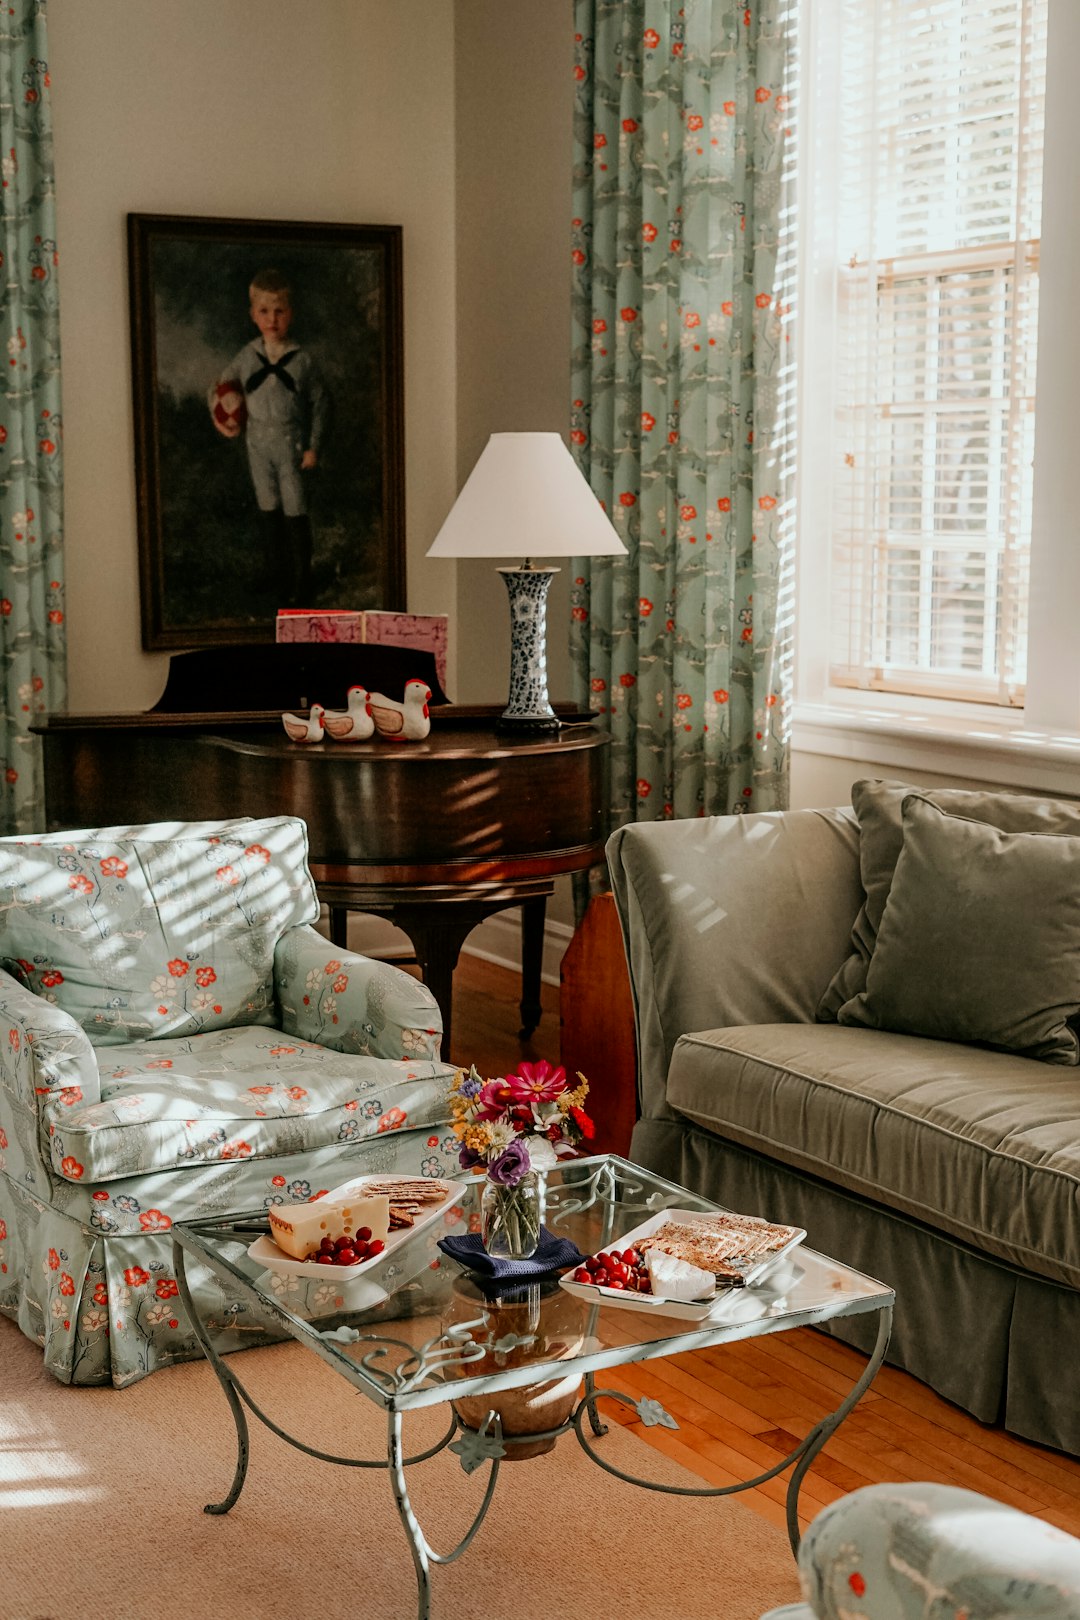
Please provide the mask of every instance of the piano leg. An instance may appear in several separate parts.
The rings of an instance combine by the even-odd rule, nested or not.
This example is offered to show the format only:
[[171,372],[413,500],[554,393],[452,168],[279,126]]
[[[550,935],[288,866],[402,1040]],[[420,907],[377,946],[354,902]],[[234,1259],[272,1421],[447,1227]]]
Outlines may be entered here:
[[547,896],[541,895],[525,900],[522,904],[522,997],[519,1008],[522,1025],[519,1031],[519,1038],[528,1039],[536,1029],[542,1016],[541,983],[545,919]]
[[333,944],[340,949],[348,949],[348,924],[349,908],[338,905],[328,907],[329,915],[329,926],[330,938]]
[[[520,1009],[525,1034],[532,1034],[541,1017],[540,991],[545,905],[555,886],[550,877],[531,877],[472,887],[442,884],[390,885],[342,882],[336,874],[330,882],[316,869],[316,884],[330,912],[331,939],[345,948],[345,926],[350,909],[388,918],[409,937],[424,981],[436,999],[443,1016],[442,1057],[447,1061],[459,1060],[452,1046],[452,978],[463,943],[477,925],[499,911],[520,905],[523,913],[522,946],[522,997]],[[468,1053],[459,1055],[468,1063]]]

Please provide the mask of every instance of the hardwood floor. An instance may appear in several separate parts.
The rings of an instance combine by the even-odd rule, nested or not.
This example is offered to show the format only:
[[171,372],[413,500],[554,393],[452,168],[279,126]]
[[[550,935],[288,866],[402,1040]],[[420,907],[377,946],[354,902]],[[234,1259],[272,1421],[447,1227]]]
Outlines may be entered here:
[[[857,1352],[812,1329],[802,1329],[611,1371],[604,1382],[638,1398],[646,1394],[660,1401],[679,1423],[678,1431],[644,1427],[629,1410],[613,1409],[610,1415],[711,1484],[725,1485],[761,1473],[781,1459],[814,1422],[837,1405],[865,1363]],[[868,1483],[921,1480],[953,1484],[983,1492],[1080,1536],[1080,1462],[983,1425],[905,1373],[886,1366],[808,1472],[800,1497],[807,1517],[845,1492]],[[454,1060],[474,1063],[486,1077],[513,1067],[521,1057],[557,1060],[559,1047],[558,989],[544,985],[542,1022],[528,1043],[517,1039],[519,980],[511,972],[465,955],[455,975]],[[785,1476],[746,1493],[741,1499],[766,1519],[783,1526]],[[602,1075],[588,1076],[595,1088],[603,1085]]]

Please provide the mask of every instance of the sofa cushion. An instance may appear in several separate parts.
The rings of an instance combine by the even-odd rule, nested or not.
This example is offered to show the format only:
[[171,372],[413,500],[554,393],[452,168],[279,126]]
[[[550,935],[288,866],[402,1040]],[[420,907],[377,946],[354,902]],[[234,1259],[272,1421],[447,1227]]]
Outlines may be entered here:
[[1080,1047],[1070,1022],[1080,1011],[1080,837],[1004,832],[981,822],[948,815],[917,794],[903,800],[904,841],[868,969],[866,990],[839,1009],[838,1022],[950,1040],[984,1043],[1052,1063],[1076,1066]]
[[[722,1029],[686,1035],[676,1044],[667,1094],[673,1107],[700,1126],[753,1150],[927,1223],[1001,1259],[1073,1287],[1080,1287],[1080,1089],[1073,1071],[1014,1055],[914,1036],[823,1024],[781,1024]],[[761,1210],[769,1218],[785,1219],[784,1210]]]
[[101,1101],[80,1107],[63,1094],[45,1106],[52,1167],[65,1180],[102,1182],[163,1170],[304,1152],[334,1143],[345,1145],[391,1130],[441,1124],[449,1119],[449,1087],[454,1067],[429,1060],[393,1060],[342,1054],[264,1027],[246,1027],[183,1038],[131,1043],[112,1064],[100,1054]]
[[857,781],[852,788],[852,804],[858,819],[860,872],[865,899],[852,928],[851,953],[835,974],[820,1001],[816,1017],[827,1022],[836,1018],[841,1006],[865,990],[868,964],[871,959],[903,843],[902,805],[906,796],[915,792],[946,813],[986,823],[1004,832],[1080,835],[1080,803],[1018,794],[964,789],[924,789],[897,781],[869,779]]
[[239,1024],[274,1024],[273,958],[276,944],[287,928],[316,920],[320,905],[307,865],[307,828],[295,817],[227,824],[216,834],[147,827],[119,836],[75,833],[38,839],[0,838],[0,961],[32,988],[75,1018],[97,1047],[154,1037],[183,1036]]

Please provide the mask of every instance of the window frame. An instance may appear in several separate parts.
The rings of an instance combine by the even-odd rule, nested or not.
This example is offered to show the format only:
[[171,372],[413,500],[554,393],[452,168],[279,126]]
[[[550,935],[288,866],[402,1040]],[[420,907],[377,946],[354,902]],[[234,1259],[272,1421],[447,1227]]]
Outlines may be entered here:
[[1048,37],[1037,363],[1037,386],[1026,693],[1022,710],[946,698],[883,693],[830,683],[831,512],[836,396],[836,202],[828,177],[836,172],[837,121],[821,111],[835,106],[839,93],[837,53],[827,47],[840,25],[840,0],[803,0],[801,47],[804,74],[799,134],[800,226],[797,509],[799,534],[794,748],[849,757],[854,745],[866,756],[870,737],[889,738],[892,753],[906,741],[912,766],[942,770],[941,746],[947,744],[969,772],[1003,782],[1004,760],[1013,758],[1031,781],[1032,762],[1042,755],[1056,780],[1073,755],[1080,766],[1080,634],[1075,622],[1080,601],[1080,504],[1069,495],[1077,455],[1076,396],[1080,383],[1080,309],[1070,268],[1080,261],[1080,187],[1076,187],[1072,156],[1080,147],[1080,100],[1075,93],[1071,64],[1080,59],[1080,8],[1070,0],[1048,0]]

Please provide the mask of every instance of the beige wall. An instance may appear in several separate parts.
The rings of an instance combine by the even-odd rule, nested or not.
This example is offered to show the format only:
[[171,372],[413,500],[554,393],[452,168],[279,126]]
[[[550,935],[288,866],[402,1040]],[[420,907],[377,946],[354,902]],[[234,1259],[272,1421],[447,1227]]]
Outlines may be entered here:
[[[458,486],[464,482],[493,431],[557,431],[566,436],[569,412],[571,146],[573,99],[573,0],[456,0],[457,154],[457,364]],[[509,688],[509,619],[505,586],[490,562],[473,560],[459,563],[458,682],[453,695],[461,702],[505,702]],[[571,699],[568,649],[569,577],[565,566],[552,583],[548,614],[549,689],[553,700]]]
[[424,553],[456,492],[453,9],[427,0],[262,0],[257,5],[217,0],[50,0],[49,19],[61,257],[70,692],[73,711],[144,708],[157,700],[168,660],[140,649],[125,233],[127,211],[403,225],[404,230],[408,599],[414,611],[455,611],[454,565],[424,562]]

